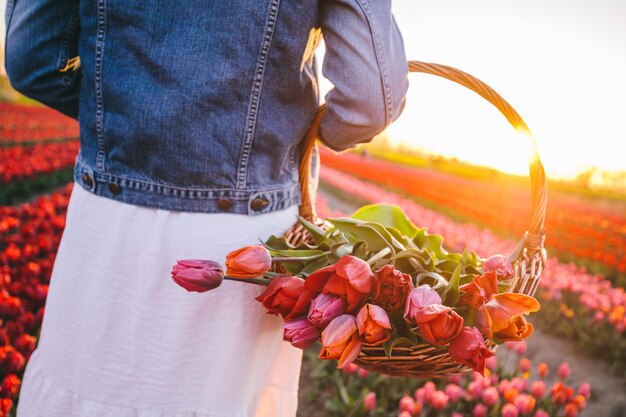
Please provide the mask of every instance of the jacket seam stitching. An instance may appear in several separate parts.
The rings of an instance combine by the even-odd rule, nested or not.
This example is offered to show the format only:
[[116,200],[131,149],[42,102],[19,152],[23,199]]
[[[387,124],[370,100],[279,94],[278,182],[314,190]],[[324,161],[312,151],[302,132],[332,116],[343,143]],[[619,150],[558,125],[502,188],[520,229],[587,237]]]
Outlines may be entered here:
[[271,0],[268,10],[264,31],[254,76],[251,96],[248,108],[248,112],[244,134],[244,140],[240,154],[238,166],[236,188],[245,188],[247,184],[247,169],[258,117],[261,93],[267,60],[272,43],[276,25],[278,12],[281,0]]
[[381,74],[381,82],[383,91],[385,106],[385,126],[389,124],[391,116],[390,114],[392,105],[391,89],[389,80],[387,63],[385,59],[384,49],[381,44],[380,31],[377,20],[372,15],[367,1],[363,0],[357,0],[368,21],[371,28],[373,43],[378,66]]
[[98,150],[96,161],[96,165],[99,169],[104,170],[104,145],[103,122],[104,115],[103,104],[102,81],[102,64],[105,39],[106,9],[106,0],[99,0],[97,15],[98,19],[95,58],[95,73],[96,95],[96,126]]

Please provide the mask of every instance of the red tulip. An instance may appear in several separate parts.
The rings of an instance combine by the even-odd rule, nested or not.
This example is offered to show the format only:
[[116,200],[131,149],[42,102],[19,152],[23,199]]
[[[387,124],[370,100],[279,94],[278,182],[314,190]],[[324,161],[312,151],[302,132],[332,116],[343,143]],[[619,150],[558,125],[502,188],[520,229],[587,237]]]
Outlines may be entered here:
[[284,340],[289,342],[294,346],[303,349],[315,343],[320,335],[320,330],[305,317],[303,316],[284,323]]
[[372,298],[375,304],[380,306],[388,312],[402,311],[405,306],[407,297],[413,288],[413,284],[411,276],[398,270],[392,265],[385,265],[374,273],[374,289]]
[[449,307],[438,304],[433,304],[423,308],[415,313],[413,317],[419,328],[420,334],[425,341],[434,345],[443,346],[447,344],[460,333],[464,322],[463,318]]
[[198,260],[179,260],[173,267],[171,273],[173,281],[188,291],[203,292],[211,290],[220,286],[223,280],[224,275],[221,266],[217,263],[212,261]]
[[315,325],[321,328],[325,328],[331,320],[338,316],[346,313],[347,305],[346,301],[339,297],[331,294],[320,294],[312,300],[308,314],[308,320]]
[[361,343],[358,336],[357,325],[354,317],[348,314],[344,314],[333,319],[322,333],[321,338],[322,348],[319,355],[320,359],[338,359],[338,367],[340,369],[353,362],[361,351]]
[[270,314],[280,314],[286,322],[293,318],[305,314],[308,310],[314,293],[305,288],[305,281],[301,278],[290,276],[281,276],[271,280],[263,292],[258,296],[255,299],[263,304]]
[[321,269],[313,273],[307,277],[305,287],[314,292],[319,292],[336,295],[346,300],[348,305],[347,310],[348,313],[354,313],[360,309],[370,294],[373,282],[373,275],[369,265],[365,261],[350,255],[345,255],[337,263]]
[[3,397],[15,397],[19,391],[21,383],[20,379],[17,375],[13,374],[7,374],[2,382],[0,393]]
[[232,252],[227,255],[226,260],[226,275],[237,278],[251,278],[261,276],[271,269],[272,261],[271,255],[265,247],[258,245],[251,245],[239,249]]
[[359,312],[356,317],[356,322],[361,341],[371,345],[378,345],[390,339],[391,333],[391,324],[388,316],[384,309],[376,305],[370,304],[366,304]]
[[456,361],[464,364],[484,375],[485,359],[494,355],[486,346],[479,330],[473,327],[463,327],[461,331],[457,337],[451,340],[448,350],[452,358]]

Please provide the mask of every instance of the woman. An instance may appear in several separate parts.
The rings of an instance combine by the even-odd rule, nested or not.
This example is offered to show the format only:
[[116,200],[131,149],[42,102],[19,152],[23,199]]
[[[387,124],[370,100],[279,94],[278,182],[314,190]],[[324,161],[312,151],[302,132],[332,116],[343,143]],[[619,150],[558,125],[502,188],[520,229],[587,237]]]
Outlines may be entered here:
[[76,160],[73,189],[65,229],[52,274],[40,340],[26,368],[17,411],[17,417],[176,417],[295,416],[301,351],[282,341],[281,319],[267,314],[252,299],[261,290],[228,282],[215,292],[191,295],[171,281],[170,268],[178,258],[222,259],[231,250],[286,231],[295,222],[299,198],[297,170],[299,145],[318,108],[317,76],[313,54],[321,29],[327,46],[322,72],[336,87],[325,96],[329,107],[321,126],[321,140],[337,152],[370,140],[401,113],[407,86],[407,69],[402,40],[392,16],[390,0],[256,0],[169,2],[82,0],[8,1],[6,63],[10,81],[17,90],[79,120],[81,148]]

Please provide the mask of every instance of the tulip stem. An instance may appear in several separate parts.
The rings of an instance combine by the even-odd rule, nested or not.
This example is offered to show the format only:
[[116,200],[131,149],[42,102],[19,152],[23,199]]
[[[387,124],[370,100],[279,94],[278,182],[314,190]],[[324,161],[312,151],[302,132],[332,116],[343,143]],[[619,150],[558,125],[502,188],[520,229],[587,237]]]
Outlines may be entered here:
[[313,256],[293,257],[273,257],[272,260],[273,263],[280,262],[294,262],[311,261],[319,259],[326,255],[327,254],[323,253],[318,255]]
[[224,276],[224,279],[227,280],[242,282],[256,284],[256,285],[267,286],[271,280],[271,278],[260,277],[252,278],[239,278],[227,276]]
[[385,247],[369,259],[368,258],[367,262],[370,266],[374,265],[377,261],[381,259],[390,253],[391,253],[391,249],[389,247]]

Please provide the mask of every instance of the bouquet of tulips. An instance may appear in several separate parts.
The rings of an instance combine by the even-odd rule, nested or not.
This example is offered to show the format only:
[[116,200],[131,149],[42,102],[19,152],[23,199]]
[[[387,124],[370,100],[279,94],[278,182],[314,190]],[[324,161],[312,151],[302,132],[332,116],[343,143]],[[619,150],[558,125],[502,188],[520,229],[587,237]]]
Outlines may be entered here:
[[444,249],[442,236],[428,234],[426,229],[415,226],[398,207],[380,204],[363,207],[347,218],[326,219],[332,226],[326,231],[299,217],[300,222],[316,243],[293,246],[283,237],[272,236],[261,245],[247,246],[230,253],[225,260],[226,272],[217,262],[201,260],[179,260],[172,270],[172,280],[189,291],[203,292],[217,288],[226,279],[262,285],[266,288],[256,299],[272,314],[280,315],[284,321],[284,339],[300,349],[321,341],[320,359],[338,359],[338,367],[343,368],[358,357],[364,345],[383,346],[387,356],[391,356],[394,347],[427,343],[447,349],[454,360],[482,373],[486,359],[494,354],[489,346],[507,341],[523,340],[534,331],[523,315],[540,310],[539,303],[531,296],[505,292],[514,273],[510,260],[500,254],[482,260],[474,252],[450,253]]

